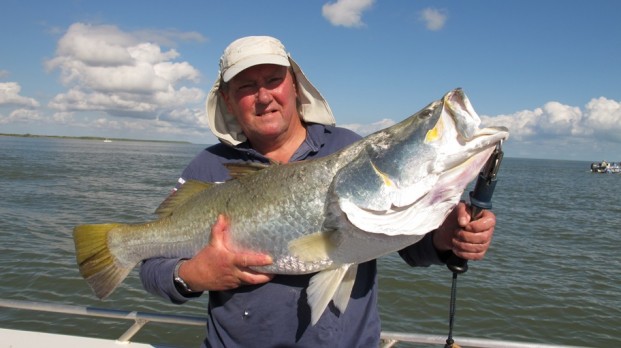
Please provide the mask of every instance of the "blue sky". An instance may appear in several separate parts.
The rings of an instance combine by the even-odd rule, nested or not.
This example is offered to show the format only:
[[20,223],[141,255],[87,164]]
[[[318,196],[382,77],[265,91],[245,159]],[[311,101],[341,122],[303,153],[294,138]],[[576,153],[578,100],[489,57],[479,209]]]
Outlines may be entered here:
[[621,1],[550,1],[447,0],[443,1],[381,0],[159,1],[60,1],[3,0],[0,19],[0,133],[26,133],[46,135],[87,135],[144,139],[180,140],[206,144],[216,142],[205,122],[204,100],[218,72],[217,62],[224,48],[234,39],[248,35],[270,35],[279,38],[310,79],[329,102],[339,124],[366,134],[409,116],[453,88],[462,86],[485,125],[506,125],[512,134],[505,146],[506,157],[621,161],[621,20]]

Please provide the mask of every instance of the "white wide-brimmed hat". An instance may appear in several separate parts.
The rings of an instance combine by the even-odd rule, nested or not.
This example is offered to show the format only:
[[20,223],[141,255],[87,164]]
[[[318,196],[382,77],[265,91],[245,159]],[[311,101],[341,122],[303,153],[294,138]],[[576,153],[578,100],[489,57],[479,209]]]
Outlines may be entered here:
[[234,146],[247,139],[234,115],[229,113],[225,103],[219,92],[220,83],[229,81],[240,72],[252,66],[263,64],[273,64],[291,67],[296,80],[299,103],[298,111],[302,119],[306,122],[318,123],[328,125],[335,125],[335,119],[327,102],[306,77],[298,65],[286,51],[282,43],[273,37],[265,36],[250,36],[235,40],[225,49],[220,61],[220,69],[218,77],[209,93],[206,104],[206,108],[210,129],[220,140]]

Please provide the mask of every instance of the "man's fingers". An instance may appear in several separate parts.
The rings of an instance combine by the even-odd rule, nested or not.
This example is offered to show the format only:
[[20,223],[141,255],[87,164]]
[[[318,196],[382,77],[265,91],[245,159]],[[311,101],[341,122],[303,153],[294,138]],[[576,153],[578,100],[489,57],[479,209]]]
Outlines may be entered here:
[[243,253],[238,253],[235,257],[235,263],[239,266],[245,268],[251,267],[266,266],[272,264],[272,260],[270,256],[265,254]]
[[477,233],[486,232],[495,226],[496,223],[495,216],[484,215],[478,220],[472,221],[464,227],[464,230],[471,232]]
[[243,271],[239,276],[239,280],[244,284],[261,284],[270,281],[274,276],[275,275],[269,274],[259,273],[251,271]]
[[229,237],[228,233],[228,229],[229,225],[228,220],[224,215],[220,214],[211,229],[210,243],[214,246],[226,246],[228,243]]
[[251,268],[254,267],[266,266],[272,264],[272,260],[269,255],[259,254],[244,253],[240,254],[237,254],[236,258],[239,268],[238,279],[244,284],[261,284],[270,281],[275,275],[258,272]]

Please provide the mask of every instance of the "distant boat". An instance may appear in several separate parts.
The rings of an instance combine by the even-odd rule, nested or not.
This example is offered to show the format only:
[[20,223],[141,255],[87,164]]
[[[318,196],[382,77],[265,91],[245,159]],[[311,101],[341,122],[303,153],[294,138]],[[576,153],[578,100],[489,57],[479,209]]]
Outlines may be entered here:
[[591,172],[596,173],[621,173],[621,162],[609,162],[604,161],[597,163],[595,162],[591,164]]
[[102,142],[109,143],[113,141],[109,139],[106,139]]

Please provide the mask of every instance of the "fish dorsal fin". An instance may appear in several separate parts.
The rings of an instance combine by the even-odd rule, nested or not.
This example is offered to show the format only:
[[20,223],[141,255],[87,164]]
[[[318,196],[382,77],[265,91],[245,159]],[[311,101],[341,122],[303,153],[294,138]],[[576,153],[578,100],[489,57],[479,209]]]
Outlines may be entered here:
[[167,197],[158,207],[155,212],[160,218],[166,217],[172,215],[177,208],[199,193],[212,187],[215,184],[194,180],[188,180],[176,191]]
[[254,163],[250,162],[251,163],[225,163],[224,165],[229,172],[229,175],[234,179],[238,179],[247,175],[253,174],[268,167],[272,164],[276,164],[276,162],[272,162],[269,164],[258,163]]

